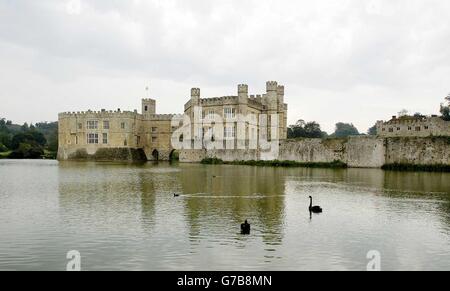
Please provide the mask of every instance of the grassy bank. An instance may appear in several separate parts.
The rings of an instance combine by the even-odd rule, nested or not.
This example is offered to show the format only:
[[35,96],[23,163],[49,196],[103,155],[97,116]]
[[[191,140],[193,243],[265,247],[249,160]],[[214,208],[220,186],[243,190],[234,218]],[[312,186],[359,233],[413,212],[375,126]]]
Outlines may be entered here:
[[57,158],[57,152],[49,151],[45,150],[44,153],[43,157],[41,158],[45,159],[54,160]]
[[11,153],[11,151],[6,151],[8,152],[0,152],[0,159],[4,159],[8,158],[8,157]]
[[387,164],[382,167],[383,170],[396,171],[417,171],[436,172],[450,172],[450,165],[439,164],[431,165],[421,165],[407,164],[395,163],[393,164]]
[[[45,150],[44,153],[45,154],[41,156],[41,159],[45,159],[49,160],[56,159],[58,153]],[[14,151],[10,151],[6,152],[0,152],[0,159],[7,159],[11,158],[11,155],[13,152]],[[12,158],[16,158],[14,157],[12,157]]]
[[340,161],[336,161],[329,163],[303,163],[292,161],[280,161],[276,160],[270,161],[257,161],[253,160],[245,161],[238,161],[226,162],[220,159],[214,158],[210,158],[202,160],[202,164],[215,164],[238,165],[252,166],[271,167],[296,167],[319,168],[348,168],[347,164]]

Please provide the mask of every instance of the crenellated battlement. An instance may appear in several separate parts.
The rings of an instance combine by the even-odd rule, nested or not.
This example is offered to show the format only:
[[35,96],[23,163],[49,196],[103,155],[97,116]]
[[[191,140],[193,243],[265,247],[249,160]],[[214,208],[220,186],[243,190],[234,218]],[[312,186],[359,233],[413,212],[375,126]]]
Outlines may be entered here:
[[139,114],[137,110],[133,111],[122,111],[118,110],[114,111],[110,110],[109,111],[105,110],[97,111],[87,110],[89,111],[63,112],[58,114],[59,119],[60,118],[71,118],[75,117],[88,118],[104,118],[108,117],[117,118],[124,118],[126,117],[131,118],[135,118],[141,116],[141,114]]
[[178,115],[174,114],[150,114],[148,117],[149,120],[158,121],[170,121],[175,117]]
[[192,88],[191,91],[191,97],[200,97],[201,93],[201,89],[199,88]]
[[249,90],[249,88],[247,84],[239,84],[238,87],[238,94],[247,94]]
[[278,82],[274,81],[268,81],[266,84],[266,88],[267,92],[277,91],[278,87]]

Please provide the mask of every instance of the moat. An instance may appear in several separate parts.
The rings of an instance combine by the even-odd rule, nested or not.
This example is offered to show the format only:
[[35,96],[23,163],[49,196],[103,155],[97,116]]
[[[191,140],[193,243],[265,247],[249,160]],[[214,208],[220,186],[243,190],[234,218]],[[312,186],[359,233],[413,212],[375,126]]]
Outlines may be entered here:
[[[66,253],[74,249],[81,252],[81,270],[366,270],[368,251],[380,251],[382,270],[450,270],[450,173],[404,172],[393,172],[376,169],[321,169],[254,167],[250,166],[153,163],[137,164],[11,160],[0,160],[0,270],[66,270]],[[323,214],[310,216],[308,208],[310,194],[324,210]],[[252,225],[251,236],[241,236],[238,227],[246,218]]]

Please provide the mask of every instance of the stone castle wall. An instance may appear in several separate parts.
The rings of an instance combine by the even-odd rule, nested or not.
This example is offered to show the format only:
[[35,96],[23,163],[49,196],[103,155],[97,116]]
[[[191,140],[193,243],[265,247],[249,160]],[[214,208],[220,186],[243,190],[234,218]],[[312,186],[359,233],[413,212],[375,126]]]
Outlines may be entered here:
[[386,139],[386,164],[401,163],[407,163],[421,165],[446,164],[450,165],[450,137],[431,137],[429,138],[392,138]]
[[[446,137],[406,138],[387,138],[363,136],[341,139],[314,139],[288,140],[280,142],[280,154],[278,160],[296,161],[302,163],[328,162],[339,161],[346,163],[349,167],[360,168],[381,168],[384,164],[401,163],[420,165],[426,165],[443,164],[450,165],[450,139]],[[205,158],[218,158],[225,161],[256,160],[260,160],[260,153],[255,150],[251,151],[237,150],[217,150],[213,151],[197,150],[183,150],[180,154],[180,161],[185,162],[199,162]]]

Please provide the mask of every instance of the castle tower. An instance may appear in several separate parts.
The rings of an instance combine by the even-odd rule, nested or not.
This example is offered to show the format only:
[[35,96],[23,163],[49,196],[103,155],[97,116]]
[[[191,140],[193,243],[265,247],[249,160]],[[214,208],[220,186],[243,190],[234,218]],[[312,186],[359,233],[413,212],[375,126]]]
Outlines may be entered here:
[[278,107],[278,83],[275,81],[268,81],[266,84],[266,93],[267,91],[266,98],[266,104],[268,108],[269,111],[277,111]]
[[278,119],[279,127],[279,138],[282,139],[286,139],[287,137],[287,113],[286,111],[284,102],[285,88],[282,84],[277,87],[278,107],[278,111],[279,121]]
[[145,98],[147,99],[142,99],[142,113],[143,115],[150,114],[155,114],[156,112],[156,101],[153,99]]
[[191,105],[194,106],[199,106],[200,104],[200,98],[201,92],[200,88],[192,88],[191,91]]
[[238,96],[239,104],[247,104],[248,102],[248,85],[244,84],[240,84],[239,86],[238,84]]
[[[285,87],[281,85],[280,84],[277,88],[278,104],[279,108],[283,110],[284,110],[284,99],[285,91]],[[279,111],[281,111],[280,109]]]
[[[238,87],[238,113],[243,115],[246,116],[248,108],[247,109],[248,103],[248,85],[246,84],[239,84]],[[245,149],[246,147],[246,141],[248,138],[248,130],[245,119],[240,118],[237,123],[237,148],[240,149]]]

